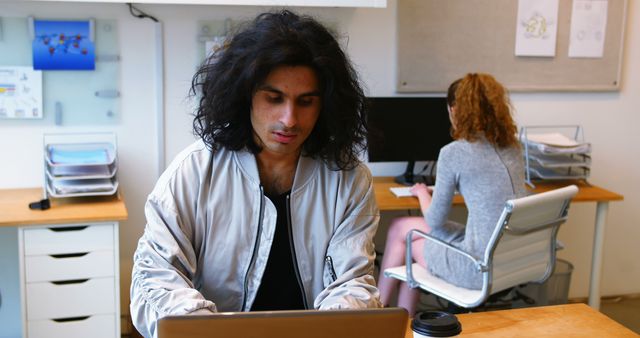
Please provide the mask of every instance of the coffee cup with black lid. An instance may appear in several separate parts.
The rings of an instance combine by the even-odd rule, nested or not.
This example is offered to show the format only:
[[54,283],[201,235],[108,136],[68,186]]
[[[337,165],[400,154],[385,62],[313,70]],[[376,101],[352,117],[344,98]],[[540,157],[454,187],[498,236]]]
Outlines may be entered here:
[[417,313],[412,321],[411,326],[414,338],[441,337],[450,337],[457,336],[463,330],[460,323],[455,315],[441,311],[426,311]]

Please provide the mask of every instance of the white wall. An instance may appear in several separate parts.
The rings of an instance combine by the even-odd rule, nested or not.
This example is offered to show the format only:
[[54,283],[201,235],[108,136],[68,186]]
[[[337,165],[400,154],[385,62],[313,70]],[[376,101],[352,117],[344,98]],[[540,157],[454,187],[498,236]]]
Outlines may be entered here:
[[[124,4],[34,3],[0,2],[0,16],[34,16],[45,18],[83,18],[116,19],[118,23],[121,57],[122,120],[118,125],[109,127],[88,126],[84,128],[55,127],[51,124],[26,121],[0,121],[0,188],[40,186],[41,182],[41,138],[43,131],[112,130],[118,134],[120,163],[119,176],[129,212],[129,220],[121,223],[120,240],[123,311],[127,312],[131,257],[144,226],[143,203],[155,180],[156,162],[154,75],[154,34],[152,21],[133,18]],[[640,251],[635,243],[640,236],[639,218],[640,183],[637,173],[640,169],[640,155],[635,144],[640,144],[640,134],[633,132],[640,122],[638,110],[640,98],[631,94],[640,92],[640,65],[630,61],[640,59],[640,5],[630,0],[621,92],[612,93],[520,93],[511,95],[519,124],[580,124],[584,126],[587,138],[594,146],[591,182],[624,195],[625,201],[611,203],[606,233],[602,287],[603,295],[640,293]],[[164,25],[165,56],[166,132],[167,161],[193,140],[187,95],[191,78],[201,58],[196,38],[198,21],[221,19],[228,17],[250,17],[265,8],[253,7],[215,6],[138,5],[144,10],[160,19]],[[300,11],[316,15],[323,20],[334,23],[347,35],[348,51],[365,81],[368,95],[395,95],[395,1],[390,1],[387,9],[339,8],[301,8]],[[595,207],[593,203],[572,205],[569,222],[563,226],[559,237],[568,247],[559,255],[575,264],[570,297],[583,297],[587,296]],[[400,165],[371,164],[374,175],[396,174],[404,168]]]
[[121,223],[120,231],[121,265],[121,289],[123,309],[128,314],[128,293],[132,256],[136,243],[142,232],[145,221],[142,210],[146,196],[152,188],[156,178],[156,149],[154,121],[153,72],[153,26],[150,21],[139,20],[131,16],[124,4],[116,5],[33,3],[0,2],[0,17],[24,17],[30,15],[43,18],[67,18],[78,19],[92,17],[99,19],[116,19],[118,23],[121,57],[121,107],[122,117],[119,124],[114,126],[57,127],[50,121],[10,121],[0,120],[0,188],[27,187],[42,186],[42,136],[44,132],[114,131],[117,135],[119,147],[119,179],[129,213],[129,220]]

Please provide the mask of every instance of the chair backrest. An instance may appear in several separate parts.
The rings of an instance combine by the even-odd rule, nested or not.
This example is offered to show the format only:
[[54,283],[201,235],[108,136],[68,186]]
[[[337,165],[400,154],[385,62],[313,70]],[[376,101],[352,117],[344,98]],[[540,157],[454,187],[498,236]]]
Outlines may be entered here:
[[521,198],[507,201],[505,207],[485,253],[484,261],[489,270],[484,274],[483,292],[487,295],[521,284],[529,282],[544,282],[551,274],[555,264],[556,236],[560,225],[566,221],[568,209],[571,200],[579,189],[574,185]]

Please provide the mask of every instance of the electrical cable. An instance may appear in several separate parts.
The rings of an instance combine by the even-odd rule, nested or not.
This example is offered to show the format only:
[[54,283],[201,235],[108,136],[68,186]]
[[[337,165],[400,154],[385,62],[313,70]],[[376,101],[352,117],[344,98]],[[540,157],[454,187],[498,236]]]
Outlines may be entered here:
[[424,166],[418,174],[420,174],[424,173],[427,169],[429,165],[431,162],[432,161],[427,161]]
[[163,27],[162,22],[155,17],[148,14],[137,8],[131,3],[127,3],[131,15],[137,18],[143,19],[148,18],[155,22],[155,45],[156,49],[155,53],[156,59],[155,67],[156,79],[155,83],[156,97],[156,110],[157,150],[157,177],[160,177],[165,168],[166,147],[165,146],[165,109],[164,68],[164,56]]
[[427,169],[428,169],[431,176],[433,176],[435,166],[437,161],[427,161],[422,169],[416,174],[421,174],[427,171]]
[[[130,12],[132,16],[136,17],[141,19],[148,18],[154,21],[154,22],[158,22],[159,20],[152,16],[135,7],[134,7],[132,3],[127,3]],[[135,14],[134,12],[135,10]]]

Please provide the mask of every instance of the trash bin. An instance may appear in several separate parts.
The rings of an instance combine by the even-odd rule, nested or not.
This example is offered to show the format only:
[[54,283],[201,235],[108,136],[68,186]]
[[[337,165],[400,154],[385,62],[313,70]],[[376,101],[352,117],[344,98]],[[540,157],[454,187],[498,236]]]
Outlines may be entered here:
[[553,273],[543,284],[528,283],[525,287],[521,288],[521,292],[535,300],[535,306],[562,304],[567,303],[571,276],[574,266],[569,262],[562,259],[557,259]]

